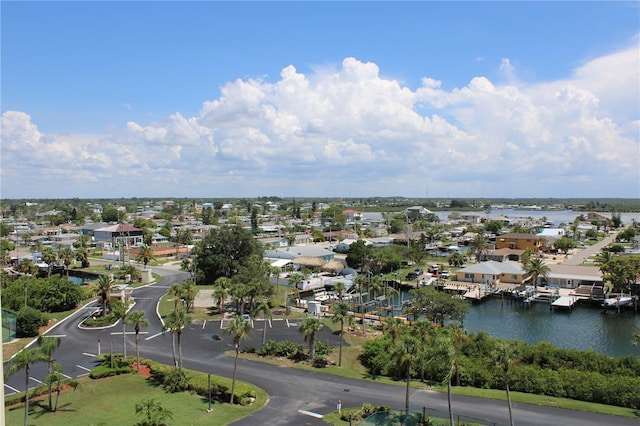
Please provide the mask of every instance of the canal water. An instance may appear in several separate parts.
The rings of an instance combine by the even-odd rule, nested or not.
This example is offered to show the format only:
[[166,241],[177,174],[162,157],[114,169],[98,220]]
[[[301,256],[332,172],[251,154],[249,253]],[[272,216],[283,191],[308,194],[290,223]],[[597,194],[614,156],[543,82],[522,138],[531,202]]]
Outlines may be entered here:
[[570,310],[551,310],[548,304],[534,303],[528,308],[520,301],[505,299],[504,305],[500,298],[496,297],[473,305],[464,320],[464,327],[470,332],[486,331],[492,336],[509,340],[520,340],[530,343],[535,343],[545,340],[559,347],[571,349],[586,350],[591,349],[597,352],[614,356],[622,356],[629,355],[640,356],[640,346],[631,346],[632,334],[640,332],[640,311],[626,310],[619,313],[610,311],[606,314],[603,308],[594,306],[577,306]]

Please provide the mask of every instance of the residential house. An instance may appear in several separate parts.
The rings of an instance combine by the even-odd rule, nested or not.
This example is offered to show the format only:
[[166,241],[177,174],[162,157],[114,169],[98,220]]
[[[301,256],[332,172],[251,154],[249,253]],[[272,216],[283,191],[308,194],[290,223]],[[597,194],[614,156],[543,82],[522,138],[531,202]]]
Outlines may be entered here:
[[523,250],[531,249],[533,253],[537,253],[544,245],[544,240],[541,240],[537,235],[525,233],[507,233],[496,236],[495,247],[496,250],[504,248]]
[[461,269],[456,272],[456,281],[484,284],[494,286],[501,283],[506,284],[515,284],[522,285],[526,280],[526,274],[520,263],[510,261],[500,262],[490,260],[471,265]]

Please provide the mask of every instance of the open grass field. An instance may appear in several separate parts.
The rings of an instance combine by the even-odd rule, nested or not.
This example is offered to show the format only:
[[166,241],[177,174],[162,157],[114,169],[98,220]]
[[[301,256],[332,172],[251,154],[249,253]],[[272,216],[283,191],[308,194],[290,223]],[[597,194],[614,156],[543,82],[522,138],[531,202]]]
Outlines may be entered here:
[[[146,399],[154,399],[173,414],[173,418],[168,424],[191,425],[225,425],[239,419],[264,406],[269,396],[259,388],[256,402],[250,406],[231,406],[230,404],[217,402],[212,403],[212,412],[208,414],[208,400],[197,395],[188,393],[166,393],[162,388],[153,386],[145,376],[133,374],[128,374],[97,380],[82,378],[76,391],[70,390],[61,393],[57,412],[48,412],[46,397],[30,403],[29,425],[41,426],[134,425],[143,419],[135,414],[135,405]],[[5,409],[6,425],[23,424],[24,404]]]

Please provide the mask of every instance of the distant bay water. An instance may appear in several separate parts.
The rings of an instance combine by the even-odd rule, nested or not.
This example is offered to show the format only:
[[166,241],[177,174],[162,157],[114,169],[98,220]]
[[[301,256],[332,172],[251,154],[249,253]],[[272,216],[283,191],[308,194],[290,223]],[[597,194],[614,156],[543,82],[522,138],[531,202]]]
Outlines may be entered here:
[[[517,209],[494,209],[488,213],[481,211],[476,212],[484,218],[489,217],[489,219],[495,218],[503,216],[513,220],[524,218],[540,219],[544,217],[550,222],[557,226],[563,223],[573,223],[576,217],[582,215],[587,218],[588,211],[558,210],[547,210],[527,209],[523,210]],[[622,224],[629,225],[633,220],[640,221],[640,213],[626,213],[621,213]],[[446,221],[453,211],[435,211],[434,213],[439,217],[441,221]],[[610,218],[612,213],[600,213]]]

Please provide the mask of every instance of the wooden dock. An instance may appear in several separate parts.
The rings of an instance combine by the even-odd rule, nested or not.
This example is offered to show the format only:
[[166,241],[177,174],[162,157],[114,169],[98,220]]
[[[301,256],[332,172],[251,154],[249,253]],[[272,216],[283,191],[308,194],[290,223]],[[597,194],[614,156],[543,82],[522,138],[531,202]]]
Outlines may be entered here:
[[576,296],[560,296],[560,297],[551,303],[552,307],[557,308],[571,309],[577,302],[580,299]]

